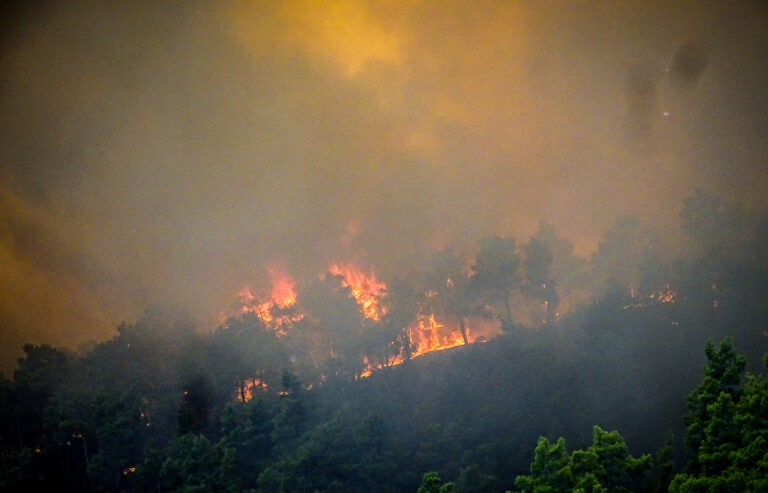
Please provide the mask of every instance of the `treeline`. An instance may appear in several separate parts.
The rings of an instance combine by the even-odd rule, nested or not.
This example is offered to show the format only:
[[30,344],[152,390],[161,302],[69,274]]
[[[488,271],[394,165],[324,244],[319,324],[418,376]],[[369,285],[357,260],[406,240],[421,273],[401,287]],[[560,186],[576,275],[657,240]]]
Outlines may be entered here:
[[[608,432],[594,426],[592,446],[568,454],[563,437],[552,443],[545,437],[539,437],[529,475],[518,476],[515,482],[519,492],[569,491],[599,492],[626,491],[713,492],[732,491],[768,491],[768,375],[749,375],[743,380],[746,358],[735,351],[731,340],[726,338],[717,347],[708,340],[705,349],[707,360],[703,381],[686,396],[687,410],[684,420],[686,426],[685,441],[691,452],[690,459],[682,469],[678,469],[673,459],[673,442],[671,434],[667,435],[664,446],[656,455],[657,466],[654,474],[649,474],[653,464],[651,456],[646,454],[638,458],[629,455],[627,446],[618,431]],[[763,363],[768,367],[768,352]]]
[[[183,313],[155,306],[133,324],[120,324],[115,338],[75,353],[46,346],[26,345],[13,379],[0,378],[0,489],[5,491],[416,491],[424,471],[452,480],[457,491],[503,491],[537,484],[536,473],[516,484],[517,476],[525,475],[538,436],[566,436],[581,449],[570,454],[556,442],[539,442],[570,468],[562,485],[613,488],[613,473],[600,473],[601,443],[619,438],[595,430],[599,440],[590,443],[592,424],[621,431],[623,437],[644,454],[663,445],[666,430],[681,438],[684,396],[700,380],[701,347],[707,337],[716,340],[731,334],[753,364],[763,357],[768,315],[768,219],[755,219],[739,207],[699,191],[682,205],[681,223],[691,242],[673,256],[660,238],[631,215],[620,217],[589,261],[573,255],[572,245],[546,225],[520,248],[507,237],[482,240],[468,270],[464,259],[446,248],[408,279],[390,280],[379,320],[365,317],[349,288],[335,275],[300,287],[295,306],[271,309],[271,323],[251,312],[232,319],[207,334],[197,331]],[[475,344],[409,361],[413,343],[406,330],[419,315],[431,314],[461,329],[464,322],[480,317],[500,324],[503,336],[484,344]],[[731,416],[730,442],[701,438],[690,450],[697,458],[704,444],[731,443],[736,429],[746,430],[745,413],[765,417],[764,380],[752,378],[728,387],[731,402],[720,401],[719,387],[708,387],[712,397],[701,398],[697,418],[705,438],[712,416]],[[750,463],[727,454],[751,447],[753,458],[760,445],[759,418],[737,445],[713,445],[722,469],[714,469],[709,458],[690,460],[680,442],[667,462],[686,477],[676,479],[678,487]],[[649,492],[663,482],[659,472],[614,486]],[[387,367],[397,355],[407,362],[364,378],[359,377],[369,365]]]
[[[655,455],[645,454],[636,458],[629,454],[628,446],[618,431],[608,432],[594,425],[591,446],[568,453],[564,437],[560,437],[554,443],[545,437],[539,437],[527,475],[519,475],[515,480],[516,492],[614,492],[643,491],[681,493],[700,492],[753,492],[768,491],[768,375],[747,374],[743,379],[746,358],[735,351],[731,340],[726,338],[717,346],[708,341],[705,348],[706,362],[703,381],[686,396],[687,413],[684,417],[685,429],[685,442],[690,452],[688,462],[681,468],[676,464],[672,434],[667,432],[664,445]],[[467,490],[464,470],[459,483],[442,482],[438,473],[433,471],[424,475],[417,493],[445,493]],[[768,368],[768,353],[763,362]]]

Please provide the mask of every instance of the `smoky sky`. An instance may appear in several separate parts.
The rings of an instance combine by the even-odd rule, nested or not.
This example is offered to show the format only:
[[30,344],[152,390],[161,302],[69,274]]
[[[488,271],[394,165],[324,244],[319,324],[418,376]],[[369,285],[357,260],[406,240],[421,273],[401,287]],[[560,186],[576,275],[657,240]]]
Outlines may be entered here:
[[331,261],[352,260],[387,276],[407,273],[427,253],[448,244],[464,250],[491,233],[526,239],[543,218],[576,243],[577,251],[588,255],[617,214],[632,213],[672,235],[683,198],[700,187],[763,211],[768,203],[768,9],[764,2],[689,2],[685,1],[361,2],[110,2],[33,2],[4,13],[0,66],[0,319],[3,369],[10,369],[24,341],[69,346],[109,337],[120,320],[134,320],[149,303],[166,302],[184,306],[205,329],[231,308],[239,287],[267,283],[266,265],[282,264],[298,279],[314,276]]

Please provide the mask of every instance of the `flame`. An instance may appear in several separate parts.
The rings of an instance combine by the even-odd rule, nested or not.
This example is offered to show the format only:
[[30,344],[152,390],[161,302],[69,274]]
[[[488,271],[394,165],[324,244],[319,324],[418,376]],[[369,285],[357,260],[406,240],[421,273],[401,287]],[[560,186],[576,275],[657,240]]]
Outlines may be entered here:
[[271,296],[272,302],[280,308],[285,308],[292,305],[296,302],[295,282],[283,268],[272,267],[267,270],[272,286]]
[[650,300],[655,300],[660,303],[674,303],[676,300],[677,292],[672,289],[669,284],[665,284],[663,288],[649,295]]
[[248,380],[247,380],[240,383],[235,390],[236,398],[242,402],[247,402],[251,400],[257,392],[262,391],[267,389],[267,384],[258,378],[253,378]]
[[[446,333],[443,329],[445,325],[437,321],[433,313],[426,317],[419,317],[416,329],[411,331],[411,341],[416,343],[416,349],[412,356],[415,357],[426,353],[458,346],[464,344],[464,340],[459,330],[453,330]],[[468,341],[470,333],[467,327]],[[415,341],[413,340],[415,332]]]
[[368,357],[364,357],[363,360],[364,369],[358,378],[365,378],[369,376],[376,370],[381,368],[381,366],[371,363]]
[[368,318],[374,320],[379,320],[381,315],[379,305],[379,300],[386,291],[386,284],[378,279],[376,277],[372,271],[367,275],[360,269],[350,264],[342,264],[334,263],[329,266],[328,270],[331,274],[341,276],[343,286],[350,288],[352,294],[362,308],[364,315]]
[[[410,342],[415,348],[411,355],[411,359],[431,352],[447,349],[465,344],[460,330],[446,330],[445,325],[437,320],[434,314],[418,316],[414,326],[408,329],[409,338]],[[371,375],[373,371],[379,370],[386,366],[395,366],[405,362],[404,356],[401,352],[385,365],[377,365],[364,358],[363,362],[365,370],[359,376],[364,378]],[[482,336],[471,334],[469,327],[465,327],[468,343],[483,342],[488,339]]]
[[266,324],[275,328],[281,327],[283,320],[274,318],[273,312],[275,308],[282,309],[286,308],[295,304],[296,300],[295,282],[283,267],[279,266],[273,266],[266,268],[270,281],[272,287],[269,299],[265,301],[257,301],[256,297],[249,286],[244,286],[238,293],[238,298],[241,308],[241,313],[254,313]]

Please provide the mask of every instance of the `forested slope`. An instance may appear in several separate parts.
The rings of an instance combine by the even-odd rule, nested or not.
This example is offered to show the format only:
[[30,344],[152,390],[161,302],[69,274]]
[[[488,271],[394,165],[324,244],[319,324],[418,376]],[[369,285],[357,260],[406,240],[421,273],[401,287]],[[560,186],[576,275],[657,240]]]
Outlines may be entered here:
[[[620,217],[588,263],[575,257],[567,242],[545,227],[521,248],[510,238],[483,239],[471,265],[450,249],[439,250],[421,272],[388,283],[388,291],[366,299],[332,272],[301,287],[293,305],[256,301],[211,331],[199,331],[183,312],[155,305],[134,323],[122,323],[112,339],[75,351],[28,344],[12,379],[0,378],[0,485],[6,491],[415,491],[427,470],[454,482],[457,492],[523,490],[552,479],[528,465],[560,463],[563,492],[585,484],[616,485],[636,491],[665,490],[670,482],[678,492],[706,483],[755,487],[748,470],[761,471],[768,413],[765,377],[743,377],[744,370],[759,374],[768,343],[768,256],[762,247],[768,240],[768,219],[732,221],[736,213],[714,196],[699,192],[685,202],[681,215],[692,246],[671,258],[665,258],[653,237],[634,217]],[[423,351],[425,336],[448,330],[455,327],[450,349]],[[610,478],[601,454],[611,449],[629,469],[615,469],[624,479]],[[495,326],[500,335],[489,339],[469,336],[481,324]],[[642,456],[665,447],[653,470]],[[432,474],[424,481],[441,486]]]

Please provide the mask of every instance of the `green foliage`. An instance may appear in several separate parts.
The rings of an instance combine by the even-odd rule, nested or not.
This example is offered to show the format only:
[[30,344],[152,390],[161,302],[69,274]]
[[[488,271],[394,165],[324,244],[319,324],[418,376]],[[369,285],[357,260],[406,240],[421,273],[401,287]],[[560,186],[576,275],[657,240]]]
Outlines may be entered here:
[[534,459],[530,467],[531,476],[519,476],[515,481],[516,486],[523,492],[569,491],[576,483],[573,472],[573,462],[565,447],[565,441],[561,436],[554,445],[545,437],[540,437],[534,452]]
[[659,493],[668,491],[670,483],[674,476],[676,465],[674,461],[674,451],[673,434],[667,431],[663,447],[657,453],[655,463],[658,469],[656,481],[653,489],[654,493]]
[[531,474],[527,476],[518,476],[515,483],[519,491],[536,493],[581,491],[588,492],[616,492],[631,491],[639,485],[643,474],[651,467],[652,461],[650,455],[644,455],[639,458],[635,458],[629,455],[627,446],[617,431],[608,432],[595,425],[593,429],[593,444],[585,450],[577,450],[569,455],[565,446],[565,441],[561,436],[554,445],[546,437],[540,437],[534,453],[534,459],[530,467]]
[[443,483],[438,473],[433,471],[431,471],[424,474],[421,485],[420,485],[416,493],[451,493],[456,490],[452,482]]
[[199,492],[223,492],[232,493],[241,491],[237,470],[235,454],[233,449],[212,444],[204,435],[188,434],[180,437],[173,442],[168,451],[167,456],[159,471],[159,485],[162,491],[168,491],[188,493]]
[[260,491],[289,492],[295,491],[346,492],[366,491],[371,492],[396,490],[398,476],[386,427],[380,419],[374,416],[359,419],[342,410],[331,419],[317,427],[303,439],[293,453],[287,454],[262,473],[258,482]]
[[[731,338],[725,338],[716,349],[712,341],[707,341],[705,348],[707,363],[705,367],[705,376],[703,382],[692,391],[686,398],[688,413],[684,418],[686,429],[685,442],[693,450],[697,452],[707,439],[706,450],[711,451],[718,446],[716,434],[725,433],[721,428],[726,424],[722,420],[728,418],[721,416],[720,420],[722,426],[713,424],[714,413],[722,414],[728,411],[729,403],[721,399],[721,394],[729,395],[731,402],[738,399],[740,379],[745,367],[746,361],[745,357],[736,353]],[[701,471],[701,466],[695,459],[690,468],[694,472]],[[708,431],[709,426],[714,426]]]
[[274,445],[272,433],[273,425],[271,421],[274,410],[264,399],[253,399],[247,402],[232,402],[225,409],[221,419],[222,431],[221,446],[234,451],[236,458],[237,468],[242,478],[244,487],[251,488],[256,488],[259,475],[271,462]]
[[705,351],[707,358],[704,381],[689,395],[688,402],[691,413],[685,417],[690,435],[687,442],[695,454],[687,468],[686,473],[675,476],[670,485],[670,491],[674,493],[696,492],[743,491],[768,491],[768,406],[768,376],[748,375],[742,389],[737,388],[745,365],[745,357],[734,352],[732,341],[724,339],[717,350],[708,342]]

